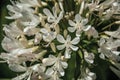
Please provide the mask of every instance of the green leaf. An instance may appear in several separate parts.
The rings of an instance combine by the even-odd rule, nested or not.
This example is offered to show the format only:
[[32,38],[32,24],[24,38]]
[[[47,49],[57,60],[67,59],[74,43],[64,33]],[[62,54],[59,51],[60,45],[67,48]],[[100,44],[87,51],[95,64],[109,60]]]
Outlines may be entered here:
[[95,72],[97,76],[97,79],[95,80],[107,80],[107,77],[109,73],[109,63],[106,61],[99,58],[99,56],[96,56],[95,61],[94,65],[95,64],[96,64],[94,68],[93,67],[92,72]]
[[74,80],[74,76],[76,64],[76,53],[72,53],[71,57],[72,58],[68,60],[68,67],[65,71],[66,74],[65,75],[63,79],[66,80]]
[[120,70],[118,70],[115,68],[111,66],[110,65],[110,69],[120,78]]

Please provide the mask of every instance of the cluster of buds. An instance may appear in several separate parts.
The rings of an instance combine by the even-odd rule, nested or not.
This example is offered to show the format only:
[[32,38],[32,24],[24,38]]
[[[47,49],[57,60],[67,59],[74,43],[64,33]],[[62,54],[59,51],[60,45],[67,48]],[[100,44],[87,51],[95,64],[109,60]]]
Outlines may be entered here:
[[[94,62],[97,62],[96,56],[99,55],[101,59],[108,61],[113,65],[114,65],[120,61],[120,52],[118,48],[120,47],[120,20],[119,22],[120,16],[120,1],[118,0],[62,0],[23,0],[13,1],[11,0],[12,5],[7,5],[7,9],[9,10],[9,16],[5,17],[13,21],[8,25],[6,24],[3,29],[5,33],[4,39],[3,39],[1,44],[3,48],[6,52],[1,53],[0,58],[4,60],[8,65],[11,70],[17,72],[24,72],[24,73],[12,79],[13,80],[69,80],[96,80],[96,73],[92,72],[90,67],[95,67]],[[71,68],[72,64],[72,70],[73,69],[79,72],[72,72],[73,76],[65,77],[72,73],[68,73]],[[115,26],[117,30],[112,30]],[[112,71],[114,69],[111,65]]]

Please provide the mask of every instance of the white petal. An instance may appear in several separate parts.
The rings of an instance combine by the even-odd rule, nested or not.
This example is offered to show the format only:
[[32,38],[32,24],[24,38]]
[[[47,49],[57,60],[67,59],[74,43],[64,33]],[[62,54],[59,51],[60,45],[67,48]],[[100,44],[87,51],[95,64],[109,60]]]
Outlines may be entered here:
[[10,16],[6,16],[5,18],[10,19],[16,19],[22,17],[22,14],[16,12],[14,15]]
[[49,32],[44,28],[43,27],[40,31],[43,33],[45,33],[45,34]]
[[63,12],[61,11],[58,18],[59,22],[63,17]]
[[76,22],[75,24],[72,20],[69,20],[69,25],[72,26],[76,26]]
[[84,29],[82,30],[87,31],[91,28],[91,25],[87,25],[89,26],[84,26]]
[[59,67],[59,72],[61,76],[64,76],[65,73],[62,67]]
[[86,25],[88,23],[88,19],[83,19],[81,22],[81,24]]
[[71,57],[70,53],[71,54],[70,50],[68,49],[66,49],[64,56],[65,54],[65,58],[69,59]]
[[80,22],[82,18],[81,18],[80,14],[76,14],[75,16],[75,20],[78,24]]
[[35,36],[34,42],[35,44],[39,44],[42,38],[42,35],[39,33],[38,32]]
[[7,9],[12,12],[15,12],[14,7],[10,5],[7,5]]
[[43,9],[44,14],[48,16],[49,17],[54,18],[54,17],[50,11],[51,10],[44,8],[46,9]]
[[56,8],[57,7],[53,7],[52,9],[54,17],[57,17]]
[[76,36],[79,37],[81,36],[82,30],[77,30],[76,32]]
[[80,38],[79,37],[75,37],[71,42],[73,44],[78,44],[80,40]]
[[63,45],[58,45],[57,48],[59,50],[61,50],[65,48],[65,47],[64,43]]
[[75,51],[79,50],[78,49],[78,47],[73,45],[71,45],[70,48]]
[[13,80],[25,80],[23,79],[27,77],[25,76],[27,76],[31,73],[27,71],[27,72],[24,73],[12,79]]
[[52,75],[54,72],[53,68],[48,68],[46,72],[46,75],[51,76],[52,76]]
[[68,27],[68,31],[70,32],[74,32],[76,30],[75,27]]
[[62,35],[58,34],[57,36],[57,40],[61,43],[65,43],[65,40]]
[[112,53],[118,56],[119,56],[120,52],[120,51],[112,51]]
[[67,35],[67,39],[66,39],[68,42],[71,41],[71,36],[69,35]]
[[68,66],[67,62],[61,62],[63,68],[66,69]]
[[99,56],[100,58],[104,60],[105,58],[105,56],[102,52]]
[[9,52],[15,49],[20,48],[24,48],[22,44],[20,44],[17,40],[11,39],[7,37],[3,37],[5,38],[3,39],[1,44],[4,50],[5,50]]
[[10,64],[9,67],[12,71],[19,72],[23,72],[27,70],[26,67],[20,66],[22,65],[14,64]]
[[45,66],[49,66],[54,64],[56,60],[53,58],[44,58],[42,61]]

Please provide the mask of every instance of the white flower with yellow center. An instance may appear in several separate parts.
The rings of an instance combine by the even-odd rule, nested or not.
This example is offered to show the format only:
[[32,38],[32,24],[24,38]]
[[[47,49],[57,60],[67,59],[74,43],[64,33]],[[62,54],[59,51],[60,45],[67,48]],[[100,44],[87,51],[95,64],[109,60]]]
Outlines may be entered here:
[[71,36],[69,35],[68,34],[66,40],[64,39],[62,35],[58,34],[57,36],[57,40],[61,43],[64,43],[62,45],[58,45],[57,48],[58,50],[62,50],[62,49],[66,48],[65,53],[65,58],[70,58],[70,53],[72,52],[70,52],[72,48],[73,51],[77,51],[78,49],[78,47],[77,46],[73,46],[79,43],[80,39],[79,37],[75,37],[72,41],[71,39]]

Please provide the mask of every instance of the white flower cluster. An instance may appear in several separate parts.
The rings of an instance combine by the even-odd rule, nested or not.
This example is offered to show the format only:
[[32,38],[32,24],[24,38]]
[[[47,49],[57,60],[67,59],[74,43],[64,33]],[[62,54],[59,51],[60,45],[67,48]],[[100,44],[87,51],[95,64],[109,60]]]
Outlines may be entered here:
[[[1,58],[6,62],[8,63],[10,69],[16,72],[24,72],[24,73],[12,79],[13,80],[62,80],[66,73],[65,69],[69,66],[68,61],[72,58],[72,54],[78,54],[78,55],[81,59],[81,64],[79,70],[77,70],[81,72],[78,77],[80,77],[76,80],[95,80],[96,78],[96,74],[90,71],[90,66],[95,63],[94,62],[94,61],[96,54],[101,53],[99,57],[105,60],[105,59],[109,59],[115,62],[116,62],[120,61],[120,55],[119,57],[120,51],[118,51],[119,46],[120,48],[120,27],[118,26],[120,23],[119,19],[114,16],[119,15],[120,15],[120,4],[119,0],[108,0],[104,1],[100,0],[69,0],[56,0],[23,0],[13,1],[11,0],[12,4],[13,5],[7,5],[7,9],[9,10],[9,15],[11,15],[6,17],[8,19],[14,20],[8,25],[4,25],[3,31],[4,29],[5,34],[4,38],[1,44],[3,48],[6,52],[1,53],[0,58]],[[98,34],[101,33],[101,29],[99,29],[100,25],[102,28],[101,24],[108,20],[115,18],[115,22],[107,26],[103,25],[105,29],[102,33],[103,34]],[[104,31],[107,30],[111,25],[115,25],[119,27],[116,31]],[[98,48],[94,51],[92,51],[92,50],[94,46]],[[85,63],[86,64],[86,68],[84,65],[83,69],[82,67]],[[97,45],[92,45],[92,43],[94,43]],[[66,2],[68,2],[67,4],[66,6]],[[71,5],[73,4],[74,6]],[[92,41],[95,40],[94,42]]]

